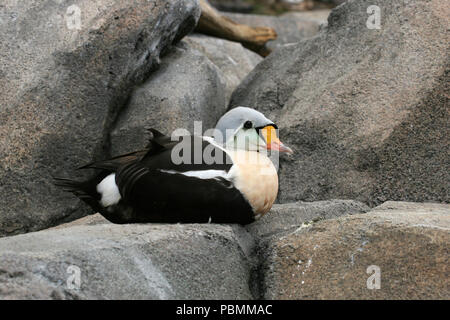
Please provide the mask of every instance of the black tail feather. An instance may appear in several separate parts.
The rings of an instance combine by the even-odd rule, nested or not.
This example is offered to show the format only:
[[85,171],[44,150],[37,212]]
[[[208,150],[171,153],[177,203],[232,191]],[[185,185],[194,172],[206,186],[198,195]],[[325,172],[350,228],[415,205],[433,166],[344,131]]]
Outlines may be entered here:
[[81,186],[79,185],[81,184],[80,182],[64,178],[53,177],[53,181],[54,185],[55,185],[62,188],[66,191],[72,191],[79,190]]
[[96,212],[102,212],[103,208],[99,205],[100,195],[96,191],[96,186],[104,177],[108,173],[103,173],[88,181],[83,182],[71,180],[70,179],[53,177],[53,184],[58,187],[65,191],[73,194],[81,200],[87,204]]
[[155,138],[161,138],[168,137],[159,131],[153,128],[148,128],[147,131],[151,133],[152,133],[154,139]]
[[172,141],[170,136],[168,136],[153,128],[148,128],[147,131],[151,133],[152,137],[149,140],[149,142],[148,149],[156,144],[160,146],[161,147],[167,147],[173,144],[173,141]]
[[91,197],[87,192],[84,187],[84,183],[78,181],[70,180],[71,179],[53,177],[53,184],[58,187],[62,188],[64,191],[73,193],[75,195],[80,198]]

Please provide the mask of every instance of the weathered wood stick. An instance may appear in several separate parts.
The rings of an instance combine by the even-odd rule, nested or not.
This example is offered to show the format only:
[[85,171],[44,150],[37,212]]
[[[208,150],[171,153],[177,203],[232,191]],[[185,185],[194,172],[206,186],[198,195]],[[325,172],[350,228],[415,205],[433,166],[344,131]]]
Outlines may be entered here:
[[264,57],[272,51],[264,45],[268,42],[267,41],[276,39],[277,35],[274,29],[267,27],[253,27],[246,25],[237,23],[227,17],[223,16],[216,10],[205,0],[200,0],[200,4],[202,11],[200,19],[195,31],[205,34],[233,41],[242,43],[243,46],[255,52]]

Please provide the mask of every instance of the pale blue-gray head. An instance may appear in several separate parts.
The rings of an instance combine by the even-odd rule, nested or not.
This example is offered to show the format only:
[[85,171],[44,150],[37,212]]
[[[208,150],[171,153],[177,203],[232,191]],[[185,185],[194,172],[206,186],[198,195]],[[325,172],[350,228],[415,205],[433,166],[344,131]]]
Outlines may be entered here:
[[214,136],[215,141],[221,144],[228,146],[233,145],[238,148],[254,151],[260,150],[261,148],[280,152],[293,153],[291,149],[283,144],[278,138],[276,124],[271,120],[267,118],[260,112],[251,108],[239,106],[229,111],[220,118],[216,125]]

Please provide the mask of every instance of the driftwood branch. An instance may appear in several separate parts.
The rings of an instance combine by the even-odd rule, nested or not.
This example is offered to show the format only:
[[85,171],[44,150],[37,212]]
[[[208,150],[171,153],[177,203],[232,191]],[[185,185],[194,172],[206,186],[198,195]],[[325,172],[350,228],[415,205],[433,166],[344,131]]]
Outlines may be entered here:
[[253,27],[246,25],[237,23],[227,17],[223,16],[216,10],[205,0],[200,0],[202,12],[196,31],[205,34],[241,43],[245,47],[255,52],[264,57],[272,51],[265,46],[268,41],[276,39],[277,35],[274,29],[267,27]]

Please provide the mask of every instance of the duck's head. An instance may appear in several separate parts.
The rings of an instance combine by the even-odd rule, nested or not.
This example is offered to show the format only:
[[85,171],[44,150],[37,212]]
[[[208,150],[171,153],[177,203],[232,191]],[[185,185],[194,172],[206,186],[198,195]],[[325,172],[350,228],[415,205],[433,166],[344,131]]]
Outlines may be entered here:
[[250,151],[255,151],[270,150],[292,154],[292,150],[281,142],[278,137],[276,124],[272,121],[268,119],[261,113],[253,109],[246,107],[236,107],[225,114],[220,118],[216,126],[216,130],[214,138],[218,143],[224,144],[227,148],[234,149],[242,149]]

